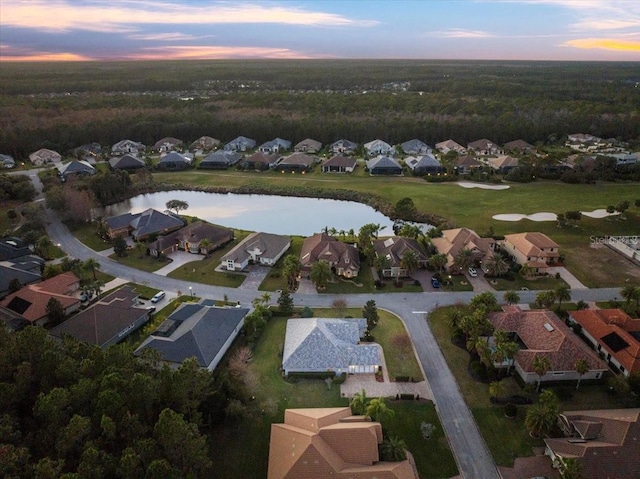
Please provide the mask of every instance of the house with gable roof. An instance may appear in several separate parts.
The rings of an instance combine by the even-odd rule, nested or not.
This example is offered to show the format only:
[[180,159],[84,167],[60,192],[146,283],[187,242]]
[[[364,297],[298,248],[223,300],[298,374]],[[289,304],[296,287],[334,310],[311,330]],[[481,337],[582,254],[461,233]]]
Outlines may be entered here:
[[146,167],[145,161],[131,154],[124,154],[123,156],[119,156],[113,157],[109,159],[109,165],[111,169],[116,170],[134,170],[141,169]]
[[318,141],[313,139],[308,138],[298,143],[294,147],[294,151],[307,153],[314,154],[319,152],[322,148],[322,143]]
[[499,156],[486,159],[487,164],[492,168],[502,174],[505,174],[515,168],[519,165],[519,159],[508,155],[499,155]]
[[395,148],[386,142],[379,139],[377,139],[366,143],[363,145],[366,152],[368,156],[387,155],[391,155],[395,153]]
[[359,145],[356,143],[345,139],[341,139],[336,141],[329,146],[329,150],[332,154],[337,155],[350,155],[354,154]]
[[438,160],[430,153],[418,156],[409,156],[404,159],[404,162],[414,175],[421,176],[431,174],[438,174],[444,172],[444,168]]
[[242,136],[238,136],[238,137],[224,145],[224,149],[228,151],[239,151],[243,152],[245,151],[252,150],[256,145],[256,141],[252,139]]
[[380,175],[392,175],[401,176],[403,173],[403,168],[395,159],[389,156],[378,156],[367,161],[366,166],[371,176]]
[[9,155],[4,154],[0,154],[0,167],[10,169],[15,167],[16,163],[13,157]]
[[37,166],[41,166],[48,163],[61,161],[62,156],[58,152],[45,148],[43,148],[29,155],[29,159],[33,165]]
[[613,369],[627,376],[633,373],[640,373],[640,319],[633,319],[621,309],[602,309],[592,310],[569,311],[569,324],[579,324],[581,328],[581,333],[598,353],[604,354],[604,358]]
[[243,159],[239,163],[240,166],[245,169],[252,169],[262,171],[267,170],[275,166],[278,162],[278,161],[282,156],[279,154],[268,155],[259,151]]
[[238,163],[242,158],[242,154],[234,151],[219,150],[210,154],[202,160],[198,165],[198,169],[226,169]]
[[449,273],[462,273],[455,265],[455,259],[462,250],[466,249],[472,251],[473,255],[474,261],[480,262],[492,257],[496,244],[495,240],[491,238],[482,238],[473,230],[466,228],[457,228],[455,229],[443,230],[442,235],[444,236],[432,239],[432,243],[439,254],[445,254],[447,258],[446,268]]
[[183,144],[183,141],[172,137],[166,137],[156,142],[152,148],[153,151],[161,153],[166,153],[180,149]]
[[283,172],[308,172],[312,170],[315,164],[319,162],[319,158],[306,153],[296,152],[278,161],[274,168],[278,171]]
[[485,156],[494,155],[500,155],[504,154],[503,149],[498,145],[491,141],[487,139],[482,139],[472,142],[467,145],[467,150],[472,151],[479,155]]
[[[515,357],[514,364],[515,369],[525,383],[534,383],[538,381],[576,381],[580,379],[601,379],[604,373],[608,370],[607,366],[592,349],[587,346],[553,311],[543,310],[522,310],[518,305],[503,306],[503,311],[490,313],[488,319],[495,331],[502,330],[511,335],[520,347]],[[540,378],[535,371],[534,362],[539,355],[550,359],[551,367],[547,373]],[[586,360],[589,369],[587,373],[580,375],[576,369],[577,360]],[[506,361],[501,364],[496,364],[496,367],[509,367]],[[495,344],[491,337],[490,346]]]
[[544,234],[537,232],[527,232],[505,235],[502,245],[505,251],[513,257],[515,262],[521,265],[525,265],[537,271],[542,270],[550,266],[555,266],[559,261],[559,245]]
[[182,154],[175,151],[171,151],[171,152],[162,157],[156,166],[159,170],[166,171],[175,171],[184,170],[192,166],[192,158],[190,153],[186,154]]
[[483,165],[473,156],[469,155],[465,155],[458,158],[456,162],[454,167],[458,172],[459,174],[463,175],[472,173],[474,171],[481,169]]
[[161,360],[173,368],[178,368],[187,358],[194,358],[200,367],[213,371],[216,367],[244,325],[244,320],[249,310],[245,308],[223,308],[214,306],[212,301],[204,300],[198,303],[183,303],[135,350],[134,354],[139,355],[146,349],[154,349],[160,354]]
[[337,375],[344,374],[374,373],[378,371],[382,362],[382,349],[377,343],[362,343],[360,338],[364,338],[367,326],[366,319],[308,318],[291,318],[287,322],[285,341],[282,359],[282,368],[285,375],[294,372],[333,372]]
[[328,263],[335,274],[348,278],[358,277],[360,264],[359,252],[355,246],[340,241],[335,238],[324,233],[319,233],[304,239],[300,255],[301,271],[302,276],[308,277],[311,271],[313,264],[318,261],[324,261]]
[[505,143],[503,147],[505,151],[523,154],[524,153],[529,153],[533,151],[535,147],[532,145],[521,139],[516,140]]
[[146,147],[144,144],[126,139],[128,140],[122,140],[113,145],[111,150],[113,155],[120,156],[120,155],[131,154],[134,156],[137,156],[145,152]]
[[258,151],[267,154],[271,154],[283,152],[291,149],[291,142],[280,138],[276,138],[262,144],[258,147]]
[[76,176],[91,176],[96,174],[96,169],[90,164],[86,161],[82,160],[74,160],[65,164],[61,164],[58,168],[58,175],[62,178],[66,178],[73,175]]
[[428,155],[432,153],[433,149],[428,145],[422,141],[418,139],[412,139],[404,142],[400,145],[405,154],[418,156],[421,155]]
[[222,142],[218,139],[216,139],[209,136],[202,136],[196,140],[191,144],[190,149],[195,150],[209,151],[218,148]]
[[352,173],[355,169],[357,165],[357,160],[352,157],[347,157],[340,155],[336,155],[327,160],[323,162],[321,168],[323,173]]
[[230,271],[242,271],[251,263],[255,263],[268,266],[273,266],[289,248],[291,244],[291,240],[288,236],[259,232],[254,232],[233,248],[221,258],[221,268]]
[[397,236],[393,236],[385,239],[378,239],[374,241],[374,247],[377,257],[386,257],[389,262],[389,266],[381,271],[384,277],[404,277],[408,275],[408,271],[402,266],[402,257],[409,251],[415,254],[419,267],[426,267],[428,263],[428,257],[416,239]]
[[459,154],[463,155],[467,152],[466,148],[461,145],[453,140],[449,139],[438,143],[434,146],[437,150],[444,154],[448,153],[450,151],[455,151]]
[[[150,255],[157,256],[160,254],[168,254],[179,249],[185,251],[195,254],[206,254],[221,247],[233,240],[234,236],[233,230],[222,226],[215,225],[201,221],[195,221],[182,228],[167,235],[160,236],[153,242],[148,245]],[[206,249],[201,243],[207,238],[210,244]]]
[[145,240],[151,236],[161,234],[165,235],[184,226],[184,222],[180,219],[170,214],[164,213],[150,208],[140,213],[133,214],[129,213],[107,218],[104,221],[107,227],[107,234],[110,238],[131,236],[137,241]]

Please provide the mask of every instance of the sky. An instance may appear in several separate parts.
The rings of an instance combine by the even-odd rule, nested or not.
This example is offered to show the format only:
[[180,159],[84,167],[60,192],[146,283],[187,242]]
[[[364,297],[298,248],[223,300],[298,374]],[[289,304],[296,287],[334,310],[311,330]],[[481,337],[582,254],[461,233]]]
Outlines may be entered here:
[[347,0],[317,1],[159,0],[104,1],[80,0],[0,0],[0,61],[80,61],[214,59],[451,59],[607,61],[640,61],[640,0],[408,0],[385,1]]

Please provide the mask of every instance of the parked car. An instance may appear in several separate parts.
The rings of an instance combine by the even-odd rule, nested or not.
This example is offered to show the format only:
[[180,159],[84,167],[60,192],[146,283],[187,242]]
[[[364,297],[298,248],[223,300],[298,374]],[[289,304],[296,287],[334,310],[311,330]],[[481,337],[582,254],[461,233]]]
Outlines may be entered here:
[[437,278],[433,277],[431,279],[431,283],[433,288],[440,288],[440,283]]
[[160,291],[153,296],[151,300],[152,303],[156,303],[158,302],[166,296],[166,294],[164,291]]
[[149,315],[153,314],[156,310],[156,307],[154,306],[150,306],[145,309],[147,310]]
[[88,301],[89,297],[87,293],[83,292],[82,294],[81,292],[80,298],[79,298],[81,302],[85,302]]
[[469,269],[468,267],[468,272],[471,277],[477,277],[477,270],[475,268],[471,267]]

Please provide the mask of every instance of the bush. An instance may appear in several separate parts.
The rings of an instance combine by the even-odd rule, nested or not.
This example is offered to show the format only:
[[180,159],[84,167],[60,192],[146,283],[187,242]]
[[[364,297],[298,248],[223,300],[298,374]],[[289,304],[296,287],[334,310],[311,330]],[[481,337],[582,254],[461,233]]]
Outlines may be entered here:
[[409,382],[410,380],[409,376],[396,376],[395,381],[398,382]]
[[515,418],[517,415],[518,409],[516,405],[512,403],[509,403],[504,406],[504,412],[506,417],[511,418]]
[[415,395],[414,394],[404,393],[402,394],[400,394],[400,400],[413,400],[415,399]]

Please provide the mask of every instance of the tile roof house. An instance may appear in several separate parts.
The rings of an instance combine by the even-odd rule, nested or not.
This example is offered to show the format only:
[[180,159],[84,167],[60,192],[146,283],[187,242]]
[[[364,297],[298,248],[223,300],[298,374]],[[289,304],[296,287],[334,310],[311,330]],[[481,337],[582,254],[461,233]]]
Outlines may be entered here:
[[349,155],[354,154],[359,145],[357,143],[344,139],[340,139],[333,143],[329,147],[329,151],[334,154],[339,155]]
[[242,158],[242,154],[232,151],[219,150],[210,154],[202,160],[198,165],[198,169],[226,169],[236,164]]
[[366,152],[369,156],[386,155],[390,155],[395,153],[395,148],[389,144],[382,140],[378,139],[366,143],[363,145]]
[[524,153],[528,153],[534,150],[534,146],[521,139],[516,140],[505,143],[503,147],[505,151],[509,152]]
[[412,171],[414,175],[421,176],[429,174],[438,174],[444,172],[444,169],[440,162],[430,153],[419,156],[409,156],[404,159],[404,161],[408,168]]
[[279,154],[268,155],[262,152],[255,152],[255,153],[243,159],[239,163],[244,169],[266,170],[276,165],[278,161],[282,156]]
[[113,145],[111,150],[113,155],[117,155],[132,154],[135,156],[145,152],[146,147],[144,144],[126,139],[128,140],[122,140]]
[[335,238],[324,233],[319,233],[304,239],[300,255],[301,269],[301,275],[308,277],[313,264],[318,261],[323,261],[328,262],[335,274],[348,278],[358,277],[360,265],[359,252],[355,246],[340,241]]
[[[503,311],[491,313],[488,318],[495,330],[502,330],[508,333],[514,333],[517,337],[517,341],[521,346],[515,358],[515,369],[525,383],[535,383],[539,378],[534,369],[534,361],[537,356],[547,357],[551,363],[551,369],[541,377],[541,381],[558,381],[588,379],[600,379],[608,369],[606,365],[591,348],[586,345],[555,313],[547,310],[522,310],[517,306],[503,306]],[[589,366],[589,371],[581,376],[576,370],[575,363],[583,358]],[[497,366],[507,367],[506,363]]]
[[172,137],[166,137],[156,142],[152,148],[153,151],[161,153],[165,153],[179,149],[183,145],[183,141]]
[[167,171],[171,171],[184,170],[192,166],[192,159],[187,155],[182,154],[175,151],[171,151],[171,152],[162,157],[156,166],[160,170]]
[[221,258],[221,267],[229,271],[240,271],[244,269],[251,263],[257,263],[262,265],[273,266],[289,248],[291,244],[291,239],[287,236],[273,234],[260,232],[253,232],[240,243],[233,248]]
[[125,154],[120,157],[113,157],[109,159],[109,165],[111,169],[128,170],[135,170],[147,167],[146,166],[146,163],[141,159],[134,156],[130,154]]
[[405,154],[412,155],[426,155],[432,153],[432,148],[428,145],[422,141],[418,139],[412,139],[401,144],[402,150]]
[[[168,254],[177,250],[181,250],[196,254],[206,254],[219,248],[231,241],[235,237],[232,229],[200,221],[196,221],[172,233],[163,236],[159,236],[157,240],[148,245],[149,253],[153,256],[157,256],[160,254]],[[209,240],[210,244],[206,249],[200,243],[205,239]]]
[[568,411],[560,415],[558,422],[566,437],[545,439],[546,448],[545,452],[552,460],[555,467],[561,467],[561,463],[567,459],[575,459],[581,466],[581,479],[636,479],[640,477],[640,408],[622,409]]
[[453,140],[449,139],[438,143],[434,146],[437,150],[444,154],[448,153],[450,151],[455,151],[459,154],[466,154],[467,149]]
[[172,367],[177,368],[188,358],[194,357],[200,367],[213,371],[235,339],[243,326],[245,317],[250,310],[243,308],[222,308],[213,306],[204,301],[199,303],[182,303],[136,350],[134,354],[138,355],[145,349],[150,348],[158,351],[162,360]]
[[224,149],[228,151],[247,151],[253,149],[256,145],[256,141],[252,139],[243,136],[239,136],[233,140],[226,144],[225,143]]
[[489,158],[486,161],[489,166],[500,173],[505,174],[519,165],[519,159],[508,155],[500,155],[500,156]]
[[447,255],[447,270],[452,273],[460,273],[459,269],[454,265],[457,256],[461,250],[466,249],[471,250],[475,261],[484,261],[492,256],[496,243],[492,238],[482,238],[473,230],[466,228],[457,228],[442,231],[443,236],[431,240],[438,253]]
[[487,139],[481,139],[476,141],[472,142],[467,145],[467,150],[476,152],[477,154],[485,156],[490,155],[500,155],[505,152],[498,145]]
[[322,143],[312,139],[308,138],[298,143],[294,147],[294,151],[298,152],[313,153],[318,153],[322,147]]
[[280,138],[276,138],[262,144],[258,147],[258,151],[262,152],[266,154],[272,154],[282,152],[291,149],[291,142]]
[[579,324],[582,328],[581,334],[588,340],[596,351],[605,355],[605,360],[616,370],[627,376],[633,373],[640,373],[640,319],[633,319],[621,309],[600,309],[598,310],[582,310],[569,312],[569,321],[574,324]]
[[37,166],[41,166],[47,163],[52,162],[57,162],[61,161],[61,155],[57,152],[49,149],[43,148],[29,155],[29,159],[33,165]]
[[108,229],[107,233],[110,238],[129,236],[130,234],[137,241],[145,240],[153,235],[160,234],[165,235],[184,226],[184,222],[175,216],[152,209],[148,209],[142,212],[134,214],[129,213],[107,218],[104,221]]
[[529,266],[537,271],[557,264],[559,260],[559,245],[542,233],[536,232],[527,232],[525,233],[509,234],[505,236],[502,243],[504,250],[510,254],[514,259],[517,264]]
[[372,422],[368,416],[353,416],[349,407],[336,408],[290,409],[285,410],[284,423],[273,423],[271,429],[268,472],[267,479],[298,479],[321,478],[352,479],[418,479],[412,456],[407,452],[408,459],[400,462],[388,462],[380,461],[378,449],[383,440],[382,426],[377,422]]
[[191,145],[190,149],[198,149],[204,151],[209,151],[219,147],[221,143],[220,139],[216,139],[208,136],[202,136],[194,141]]
[[58,173],[60,177],[65,178],[71,175],[83,176],[92,175],[96,175],[96,170],[91,164],[86,161],[82,160],[74,160],[70,162],[65,164],[61,164],[58,168]]
[[282,368],[285,375],[297,372],[335,372],[335,374],[376,373],[382,363],[382,351],[380,345],[373,343],[361,343],[360,339],[364,337],[367,326],[366,319],[306,318],[292,318],[287,321],[285,340],[282,361]]
[[150,320],[150,313],[146,308],[139,306],[143,303],[138,301],[139,293],[131,286],[125,286],[100,299],[88,308],[51,329],[49,333],[54,337],[61,338],[66,335],[73,337],[79,340],[105,348],[123,340],[130,334]]
[[321,168],[323,173],[352,173],[357,165],[357,160],[352,157],[347,157],[340,155],[336,155],[327,160],[323,162]]
[[37,284],[30,284],[9,295],[0,302],[0,306],[5,307],[21,315],[32,324],[43,325],[48,322],[46,307],[48,302],[51,298],[57,299],[61,304],[64,310],[65,314],[69,314],[79,309],[80,305],[80,299],[72,295],[79,291],[80,285],[80,280],[71,272],[67,272],[48,279]]
[[367,161],[366,166],[371,176],[372,175],[397,175],[399,176],[403,174],[403,168],[394,158],[387,156],[378,156]]
[[318,161],[319,163],[319,158],[305,153],[297,152],[281,159],[274,167],[275,170],[282,172],[309,172]]
[[402,259],[406,252],[411,251],[417,256],[419,267],[425,267],[428,262],[428,257],[419,243],[415,239],[397,236],[384,239],[378,239],[374,241],[374,248],[378,257],[386,257],[389,261],[389,267],[382,270],[383,277],[404,277],[408,275],[408,271],[402,266]]
[[460,174],[469,174],[475,170],[481,169],[483,165],[473,156],[469,155],[459,157],[456,161],[454,167],[458,172]]

